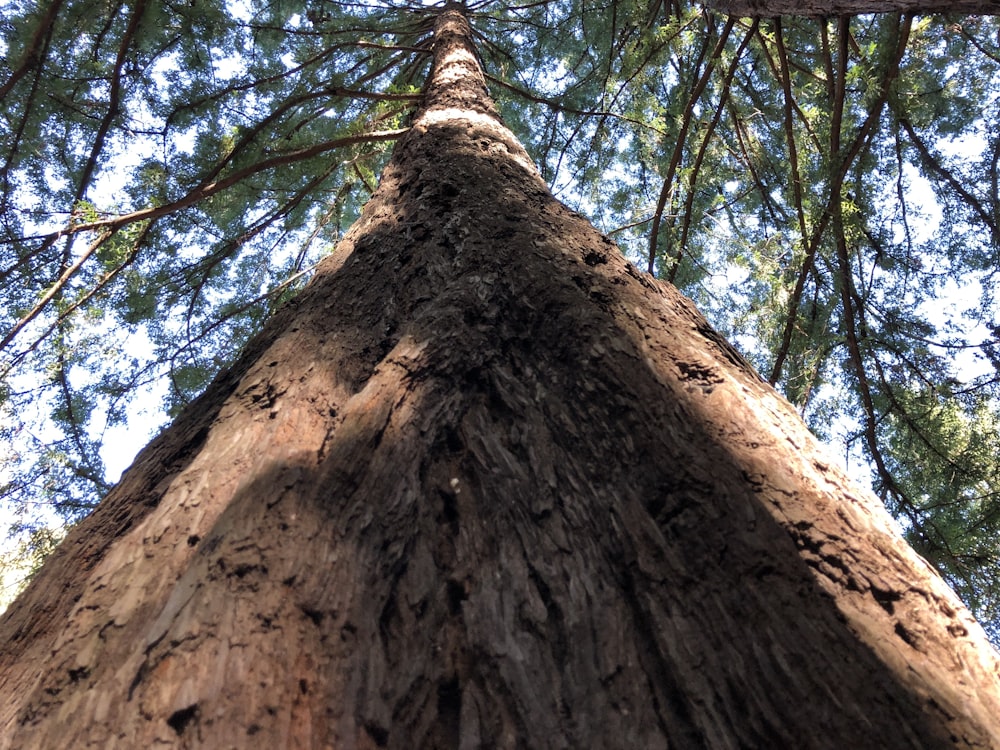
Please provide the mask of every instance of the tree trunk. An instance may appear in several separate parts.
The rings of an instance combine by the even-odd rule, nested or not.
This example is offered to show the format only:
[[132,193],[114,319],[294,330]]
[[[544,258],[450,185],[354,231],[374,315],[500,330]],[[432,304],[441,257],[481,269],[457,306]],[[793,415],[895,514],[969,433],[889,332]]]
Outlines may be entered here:
[[432,74],[422,107],[361,218],[307,289],[273,319],[236,365],[149,447],[96,511],[76,528],[0,624],[0,748],[260,747],[265,748],[985,748],[1000,745],[998,661],[980,629],[940,579],[904,544],[876,499],[848,485],[795,414],[675,290],[631,268],[610,241],[552,197],[524,151],[494,112],[462,13],[450,7],[438,17]]
[[771,17],[787,15],[822,17],[894,12],[903,12],[916,14],[939,13],[990,15],[1000,15],[1000,0],[709,0],[701,0],[702,4],[727,15],[746,17]]

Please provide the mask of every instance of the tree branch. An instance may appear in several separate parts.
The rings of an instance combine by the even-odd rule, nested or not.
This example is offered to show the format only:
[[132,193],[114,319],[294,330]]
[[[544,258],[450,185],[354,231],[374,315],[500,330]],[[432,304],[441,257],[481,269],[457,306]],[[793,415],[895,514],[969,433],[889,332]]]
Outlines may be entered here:
[[705,6],[730,16],[766,18],[787,15],[822,18],[831,16],[840,17],[879,13],[903,12],[916,14],[939,13],[961,13],[979,15],[1000,15],[1000,3],[995,0],[700,0]]
[[338,148],[363,143],[396,140],[408,131],[409,127],[397,129],[358,134],[335,139],[277,155],[237,171],[227,177],[193,189],[180,199],[162,205],[96,221],[71,225],[59,231],[36,237],[45,242],[52,242],[62,237],[77,233],[105,229],[116,230],[127,224],[161,217],[190,206],[216,194],[256,174],[276,167],[294,163]]
[[963,199],[989,228],[992,235],[993,242],[1000,244],[1000,228],[995,220],[983,206],[979,199],[972,195],[932,153],[910,122],[902,113],[897,113],[899,121],[919,153],[923,161],[948,184],[950,188],[960,195]]
[[707,63],[706,67],[687,100],[680,129],[677,135],[673,151],[654,212],[648,248],[647,272],[654,275],[657,245],[660,225],[669,195],[672,191],[674,178],[683,153],[685,140],[693,118],[693,111],[713,72],[715,64],[722,52],[735,23],[735,18],[729,17]]
[[40,237],[43,248],[51,245],[61,238],[85,232],[98,232],[99,236],[76,261],[66,268],[56,281],[28,313],[23,316],[0,341],[0,349],[6,347],[30,321],[37,317],[64,287],[69,280],[107,239],[127,224],[143,221],[151,221],[195,204],[228,188],[251,176],[275,167],[293,163],[338,148],[359,143],[393,140],[407,132],[408,128],[361,134],[332,140],[276,156],[245,168],[221,180],[196,188],[183,197],[170,203],[96,221],[76,224],[72,223],[64,229]]
[[[823,234],[831,220],[842,213],[841,206],[843,183],[851,166],[874,134],[882,112],[889,99],[889,93],[893,82],[899,75],[899,66],[906,49],[913,19],[909,15],[897,18],[895,31],[896,47],[883,75],[879,93],[846,153],[841,153],[841,136],[847,63],[847,39],[839,38],[840,52],[843,56],[839,71],[831,75],[836,79],[830,90],[833,98],[830,143],[830,158],[833,171],[825,210],[813,232],[789,303],[785,326],[769,379],[771,386],[780,380],[784,362],[789,352],[798,314],[798,310],[807,279],[813,267]],[[849,32],[849,24],[842,19],[840,36],[845,37]],[[832,62],[827,54],[826,68],[832,71]]]
[[53,0],[46,10],[45,14],[39,21],[31,40],[28,44],[19,66],[13,70],[10,76],[0,87],[0,101],[2,101],[25,73],[35,67],[40,65],[47,52],[50,37],[63,0]]
[[676,257],[667,275],[667,280],[673,283],[683,257],[692,220],[696,183],[711,140],[720,120],[730,95],[732,81],[743,54],[750,41],[756,34],[759,21],[755,19],[742,40],[723,79],[719,102],[703,138],[695,158],[688,181],[681,233]]

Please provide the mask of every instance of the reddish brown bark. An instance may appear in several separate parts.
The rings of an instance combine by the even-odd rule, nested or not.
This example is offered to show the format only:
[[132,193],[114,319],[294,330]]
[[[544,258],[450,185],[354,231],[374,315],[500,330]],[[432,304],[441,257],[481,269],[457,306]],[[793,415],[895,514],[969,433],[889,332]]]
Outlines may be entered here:
[[922,748],[998,746],[1000,667],[982,632],[939,578],[904,544],[875,498],[854,488],[826,459],[797,416],[675,290],[628,266],[611,242],[553,198],[489,101],[461,13],[449,9],[439,17],[433,74],[423,106],[362,217],[307,290],[276,316],[239,362],[141,456],[120,485],[73,533],[0,623],[0,748],[96,747],[502,748]]
[[787,15],[823,17],[893,12],[903,12],[916,14],[937,13],[949,13],[983,15],[1000,15],[1000,0],[707,0],[702,0],[702,4],[725,14],[733,16],[766,18]]

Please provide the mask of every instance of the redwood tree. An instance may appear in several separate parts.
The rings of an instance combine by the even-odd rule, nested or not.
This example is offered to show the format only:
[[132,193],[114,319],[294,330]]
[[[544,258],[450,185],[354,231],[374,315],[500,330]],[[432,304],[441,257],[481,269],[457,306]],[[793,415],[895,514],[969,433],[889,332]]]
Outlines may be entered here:
[[235,363],[145,451],[96,511],[78,525],[0,622],[0,748],[197,746],[212,747],[991,747],[1000,745],[1000,664],[979,627],[939,577],[905,544],[877,499],[851,485],[826,457],[797,415],[672,287],[636,270],[588,222],[556,201],[489,99],[464,13],[449,5],[434,26],[433,67],[420,107],[361,217],[307,288],[276,314]]
[[[854,469],[902,524],[906,540],[941,572],[998,645],[1000,637],[1000,298],[1000,203],[996,202],[999,158],[1000,17],[890,13],[851,17],[726,18],[689,0],[569,0],[521,5],[479,0],[469,5],[489,81],[504,117],[558,198],[581,210],[638,265],[675,284]],[[0,0],[0,443],[0,609],[72,524],[95,507],[142,445],[231,364],[279,303],[299,292],[358,215],[410,117],[427,73],[434,13],[401,0],[358,4],[331,0],[139,1],[128,8],[82,0]],[[841,8],[830,3],[796,4],[792,10]]]

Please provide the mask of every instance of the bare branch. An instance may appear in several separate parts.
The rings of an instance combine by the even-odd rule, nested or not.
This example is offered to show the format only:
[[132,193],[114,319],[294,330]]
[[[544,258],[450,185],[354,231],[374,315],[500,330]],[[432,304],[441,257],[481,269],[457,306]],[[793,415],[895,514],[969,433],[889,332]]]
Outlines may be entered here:
[[700,0],[705,6],[730,16],[767,18],[785,15],[816,17],[840,17],[878,13],[904,12],[916,14],[939,13],[960,13],[978,15],[1000,15],[1000,2],[995,0],[706,0]]
[[680,131],[677,135],[674,148],[663,183],[654,213],[649,242],[647,270],[651,274],[655,272],[656,251],[660,225],[668,198],[673,189],[674,177],[680,164],[685,142],[693,117],[694,108],[701,96],[714,70],[715,64],[722,52],[735,23],[735,18],[730,17],[724,27],[702,75],[691,92],[685,107]]

